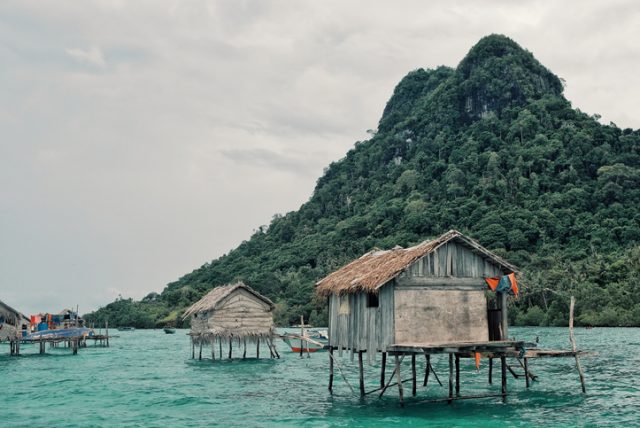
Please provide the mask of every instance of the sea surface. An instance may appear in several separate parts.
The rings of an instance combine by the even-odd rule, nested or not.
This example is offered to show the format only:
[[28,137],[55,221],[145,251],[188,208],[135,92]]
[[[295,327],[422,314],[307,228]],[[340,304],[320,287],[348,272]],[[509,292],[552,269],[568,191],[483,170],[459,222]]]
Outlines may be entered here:
[[[410,397],[410,382],[405,383],[406,407],[399,407],[397,387],[391,388],[381,400],[375,393],[363,399],[353,394],[342,379],[337,369],[333,396],[328,391],[328,353],[316,353],[304,358],[290,352],[282,341],[277,342],[282,359],[211,360],[208,348],[203,352],[205,360],[192,360],[190,343],[185,329],[168,336],[161,330],[114,331],[119,337],[111,339],[111,348],[81,348],[75,357],[68,348],[47,349],[47,355],[39,356],[37,346],[22,345],[22,357],[10,357],[8,344],[0,344],[0,427],[37,427],[52,426],[79,427],[96,426],[189,427],[214,426],[227,427],[318,426],[356,427],[425,426],[462,427],[543,426],[552,427],[575,426],[640,426],[640,328],[577,328],[576,337],[579,348],[592,351],[594,355],[581,359],[586,375],[587,395],[582,394],[573,358],[532,360],[529,368],[540,379],[527,389],[523,378],[508,377],[509,398],[504,405],[499,397],[457,401],[452,404],[418,402],[447,396],[448,360],[447,356],[433,356],[432,362],[445,387],[440,387],[431,376],[427,390],[419,384],[417,398]],[[494,365],[494,384],[487,384],[487,361],[483,360],[478,373],[472,360],[462,359],[461,364],[461,394],[500,393],[499,364]],[[524,340],[539,341],[539,347],[561,349],[570,347],[567,328],[511,328],[510,334]],[[354,362],[345,354],[337,360],[354,389],[358,389],[357,357]],[[367,390],[378,388],[380,358],[366,369]],[[418,358],[418,378],[424,377],[424,358]],[[404,377],[409,377],[408,358],[403,367]]]

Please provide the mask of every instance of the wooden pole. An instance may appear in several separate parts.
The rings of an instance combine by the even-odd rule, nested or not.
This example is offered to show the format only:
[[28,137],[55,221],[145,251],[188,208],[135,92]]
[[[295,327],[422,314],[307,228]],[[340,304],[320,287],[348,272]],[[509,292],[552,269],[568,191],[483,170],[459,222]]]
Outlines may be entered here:
[[526,383],[526,388],[529,388],[530,386],[530,382],[528,368],[528,358],[525,357],[524,360],[525,379]]
[[453,370],[453,354],[449,352],[449,398],[448,403],[450,404],[452,403],[453,395],[453,375],[454,377]]
[[574,296],[571,296],[570,305],[570,313],[569,326],[570,340],[575,358],[576,367],[579,374],[581,384],[582,392],[586,394],[586,389],[584,375],[579,359],[577,351],[577,347],[576,343],[573,329],[574,317],[574,312],[575,300]]
[[399,358],[397,353],[396,352],[395,357],[396,374],[398,381],[397,381],[399,393],[400,406],[404,406],[403,387],[401,373],[401,362]]
[[212,361],[215,361],[215,338],[211,338],[210,340],[211,352]]
[[358,351],[358,359],[359,375],[359,379],[360,395],[363,396],[365,395],[364,374],[363,365],[362,350]]
[[256,356],[258,360],[260,357],[260,338],[258,335],[257,344],[257,352]]
[[246,337],[244,338],[243,347],[243,354],[242,358],[244,359],[246,358],[246,354],[247,346]]
[[429,354],[425,354],[426,360],[425,376],[424,379],[423,386],[426,387],[428,383],[428,380],[430,372],[430,365],[431,367],[430,360],[430,356]]
[[493,362],[493,357],[490,357],[489,360],[489,369],[488,378],[488,382],[491,386],[492,382]]
[[195,359],[195,343],[193,335],[191,338],[192,348],[192,359]]
[[412,353],[411,358],[412,379],[412,396],[416,397],[417,390],[416,377],[416,357],[415,353]]
[[381,388],[383,388],[385,384],[385,378],[386,362],[387,354],[386,352],[382,352],[381,370],[381,374],[380,381]]
[[73,355],[77,355],[78,351],[78,339],[74,339],[72,343],[73,349]]
[[106,343],[106,347],[109,347],[109,340],[108,323],[108,318],[105,322],[105,329]]
[[329,382],[328,389],[331,394],[333,391],[334,369],[333,354],[333,348],[334,347],[330,346],[328,352],[329,350]]
[[45,344],[46,346],[45,342],[40,342],[39,346],[40,350],[39,348],[39,352],[42,356],[42,354],[45,354]]
[[455,357],[455,383],[456,381],[455,388],[455,392],[456,396],[460,396],[460,358],[458,354],[456,354]]
[[503,335],[502,340],[508,340],[508,322],[507,293],[502,291],[501,296],[501,312],[502,318],[501,323],[502,331]]
[[349,382],[348,381],[341,367],[335,359],[334,355],[333,357],[333,352],[329,353],[330,357],[333,361],[338,369],[343,379],[350,389],[353,394],[355,394],[355,392],[353,388]]
[[506,375],[507,369],[506,357],[504,354],[500,356],[501,364],[501,391],[503,399],[503,402],[506,402],[507,390],[507,373]]
[[219,352],[219,359],[221,360],[223,359],[222,344],[222,337],[220,336],[218,336]]
[[229,349],[228,358],[231,359],[232,359],[232,345],[233,339],[231,336],[229,339]]

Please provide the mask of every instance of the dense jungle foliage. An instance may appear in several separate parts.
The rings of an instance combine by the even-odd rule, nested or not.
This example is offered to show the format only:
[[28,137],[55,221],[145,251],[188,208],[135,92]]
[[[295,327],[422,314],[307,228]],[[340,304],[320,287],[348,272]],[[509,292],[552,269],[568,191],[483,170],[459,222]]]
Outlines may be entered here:
[[160,295],[153,293],[140,302],[120,299],[86,317],[97,320],[108,317],[111,324],[145,327],[164,323],[215,286],[241,279],[277,303],[276,320],[280,326],[295,322],[302,313],[313,324],[326,325],[326,303],[314,297],[314,282],[373,247],[408,246],[456,228],[522,268],[521,295],[512,301],[511,322],[520,325],[567,325],[569,296],[575,294],[578,325],[617,326],[640,326],[640,294],[636,286],[640,281],[640,131],[599,124],[598,118],[578,111],[562,95],[564,83],[508,37],[493,35],[481,39],[456,68],[411,71],[397,86],[371,139],[356,143],[343,159],[331,164],[319,180],[310,200],[297,211],[275,216],[268,227],[263,227],[232,251],[169,284]]

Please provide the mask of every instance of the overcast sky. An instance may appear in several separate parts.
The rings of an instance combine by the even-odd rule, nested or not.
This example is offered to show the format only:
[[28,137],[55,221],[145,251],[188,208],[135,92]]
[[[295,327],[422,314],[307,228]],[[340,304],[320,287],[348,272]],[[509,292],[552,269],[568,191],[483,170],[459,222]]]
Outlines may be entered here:
[[491,33],[507,34],[568,83],[565,93],[577,108],[623,127],[640,128],[640,8],[635,1],[380,1],[269,1],[45,1],[0,1],[0,299],[24,312],[55,311],[78,304],[83,313],[110,302],[118,296],[140,298],[234,248],[260,225],[268,224],[274,214],[295,210],[308,199],[324,167],[341,157],[377,123],[386,102],[399,80],[412,69],[457,64],[478,38]]

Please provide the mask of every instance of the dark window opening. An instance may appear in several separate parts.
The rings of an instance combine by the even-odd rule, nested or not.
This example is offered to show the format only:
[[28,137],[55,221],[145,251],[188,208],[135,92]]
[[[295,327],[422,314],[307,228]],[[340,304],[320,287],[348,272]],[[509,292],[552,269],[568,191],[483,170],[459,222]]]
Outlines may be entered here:
[[373,293],[368,293],[367,296],[367,307],[372,308],[379,307],[379,299],[377,294]]

